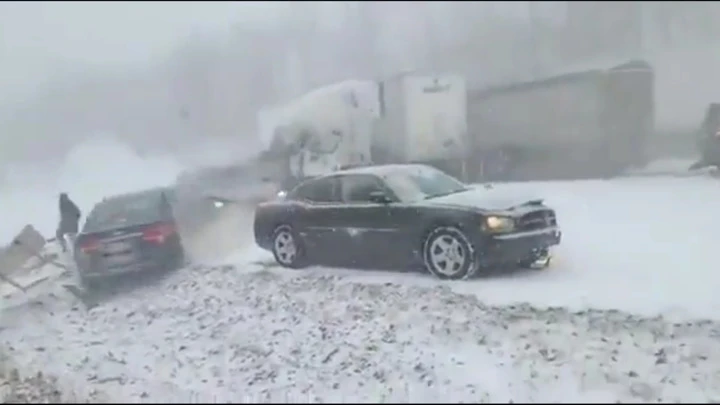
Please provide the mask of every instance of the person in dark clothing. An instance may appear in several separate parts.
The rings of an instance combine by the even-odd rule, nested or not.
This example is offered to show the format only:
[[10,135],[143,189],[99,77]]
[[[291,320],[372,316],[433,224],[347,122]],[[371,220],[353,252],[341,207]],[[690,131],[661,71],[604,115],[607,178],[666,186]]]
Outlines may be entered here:
[[708,106],[705,117],[700,130],[700,135],[699,146],[701,154],[701,159],[690,167],[690,171],[710,166],[715,166],[720,168],[720,103],[713,103]]
[[61,193],[59,199],[60,222],[56,232],[56,237],[59,244],[61,245],[63,252],[67,252],[67,244],[64,236],[69,234],[74,235],[78,233],[79,223],[81,215],[80,209],[78,208],[76,204],[71,201],[66,193]]

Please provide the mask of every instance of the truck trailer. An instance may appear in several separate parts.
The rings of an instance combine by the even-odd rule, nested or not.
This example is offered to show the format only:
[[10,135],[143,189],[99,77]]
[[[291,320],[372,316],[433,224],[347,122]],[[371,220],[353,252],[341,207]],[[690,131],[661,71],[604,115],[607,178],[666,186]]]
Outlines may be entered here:
[[378,82],[379,114],[372,142],[372,154],[374,163],[422,163],[431,165],[460,178],[466,178],[465,162],[468,143],[467,134],[467,88],[465,79],[459,75],[444,73],[437,74],[415,73],[404,73]]
[[629,168],[645,164],[645,146],[654,130],[654,75],[651,66],[643,61],[633,61],[607,69],[596,69],[573,72],[542,79],[468,91],[468,141],[471,152],[467,163],[469,172],[479,180],[526,180],[605,177],[618,174]]

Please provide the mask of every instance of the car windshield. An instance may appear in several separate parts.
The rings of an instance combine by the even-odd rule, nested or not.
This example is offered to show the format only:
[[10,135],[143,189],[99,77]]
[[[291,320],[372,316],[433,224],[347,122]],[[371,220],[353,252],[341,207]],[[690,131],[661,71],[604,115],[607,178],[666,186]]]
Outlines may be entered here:
[[463,183],[439,170],[429,167],[419,166],[409,168],[395,171],[382,176],[386,183],[395,193],[400,200],[404,202],[416,201],[438,197],[459,192],[466,191],[467,187]]

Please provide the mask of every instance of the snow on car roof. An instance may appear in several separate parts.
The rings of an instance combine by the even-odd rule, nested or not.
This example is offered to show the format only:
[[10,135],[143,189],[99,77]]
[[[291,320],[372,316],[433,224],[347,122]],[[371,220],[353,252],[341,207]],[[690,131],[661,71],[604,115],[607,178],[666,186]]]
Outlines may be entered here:
[[101,201],[96,205],[110,203],[115,204],[120,203],[124,203],[131,201],[146,199],[159,198],[164,193],[173,193],[173,187],[155,187],[148,189],[124,193],[105,197],[102,201]]
[[349,174],[368,174],[383,175],[400,171],[407,171],[413,169],[434,169],[430,166],[421,164],[387,164],[385,165],[380,165],[366,166],[342,170],[333,173],[328,175]]

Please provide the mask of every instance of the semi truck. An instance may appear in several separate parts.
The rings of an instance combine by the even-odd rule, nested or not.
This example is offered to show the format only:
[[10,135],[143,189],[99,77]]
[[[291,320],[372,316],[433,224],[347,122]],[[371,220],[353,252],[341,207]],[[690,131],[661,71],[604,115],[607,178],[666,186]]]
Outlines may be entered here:
[[461,76],[453,74],[404,73],[378,82],[379,111],[372,142],[372,155],[374,163],[423,163],[432,165],[460,178],[468,178],[464,163],[467,159],[467,87],[465,79]]
[[654,74],[650,65],[642,61],[632,61],[614,67],[575,71],[537,80],[469,90],[464,77],[450,73],[438,74],[411,72],[376,81],[347,81],[317,89],[285,104],[261,110],[260,126],[266,146],[266,157],[278,160],[283,166],[288,188],[301,179],[356,165],[396,163],[427,163],[469,182],[505,180],[525,180],[608,177],[646,163],[645,150],[654,128]]
[[464,79],[456,75],[435,75],[406,73],[378,81],[347,81],[317,89],[283,105],[262,108],[258,116],[258,126],[266,148],[265,159],[276,159],[286,166],[285,172],[291,183],[303,178],[322,174],[350,166],[390,163],[430,163],[456,174],[460,173],[466,135],[466,89]]
[[280,182],[288,187],[302,179],[334,171],[344,167],[371,163],[371,142],[374,123],[377,118],[377,85],[372,81],[353,80],[338,83],[313,90],[287,103],[262,108],[258,114],[258,127],[265,149],[261,159],[275,162],[282,167]]

